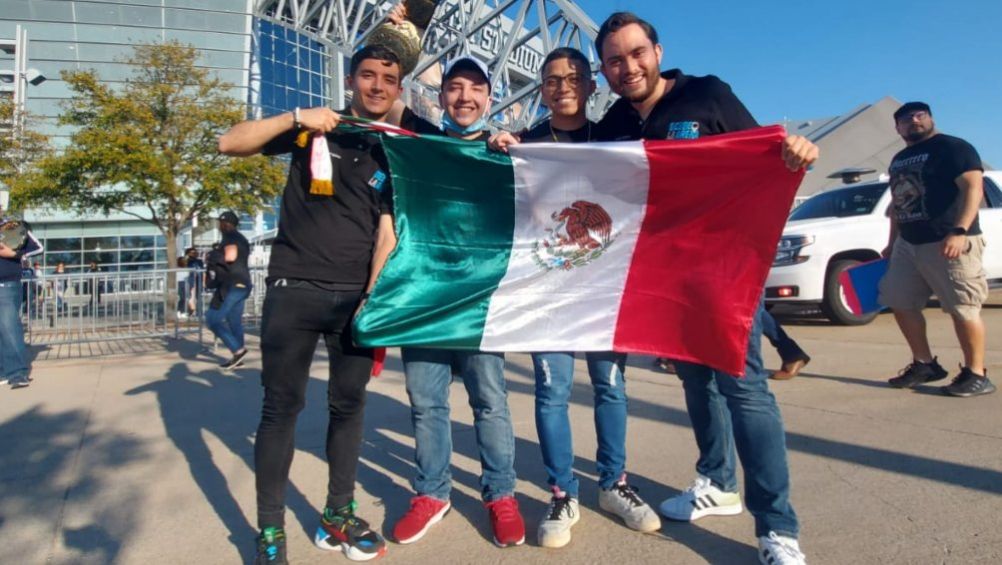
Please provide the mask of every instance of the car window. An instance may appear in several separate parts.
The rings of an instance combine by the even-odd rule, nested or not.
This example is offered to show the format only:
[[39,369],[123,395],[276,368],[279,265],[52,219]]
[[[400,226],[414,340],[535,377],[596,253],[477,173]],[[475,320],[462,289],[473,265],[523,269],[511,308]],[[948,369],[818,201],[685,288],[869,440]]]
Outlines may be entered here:
[[831,217],[846,217],[866,215],[871,214],[887,189],[888,183],[875,183],[831,190],[817,194],[806,200],[790,214],[789,220],[801,220]]
[[989,178],[985,175],[983,184],[984,190],[984,196],[981,206],[983,208],[1002,208],[1002,190]]

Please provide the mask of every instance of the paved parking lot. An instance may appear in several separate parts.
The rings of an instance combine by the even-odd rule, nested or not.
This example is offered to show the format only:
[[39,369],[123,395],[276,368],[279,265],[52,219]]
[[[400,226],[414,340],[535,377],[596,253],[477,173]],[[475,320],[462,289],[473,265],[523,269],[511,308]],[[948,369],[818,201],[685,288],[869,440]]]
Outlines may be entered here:
[[[3,563],[239,563],[251,557],[254,532],[253,436],[260,406],[259,357],[255,351],[246,367],[229,374],[216,369],[221,358],[181,340],[163,348],[143,347],[130,354],[37,361],[31,388],[0,391],[0,531]],[[813,319],[793,321],[786,328],[814,358],[803,376],[773,385],[785,418],[794,486],[792,499],[803,524],[802,545],[811,563],[999,563],[1002,559],[1002,394],[972,399],[943,398],[932,386],[906,392],[885,387],[884,381],[909,361],[908,352],[889,315],[864,328],[833,327]],[[548,497],[533,423],[531,365],[526,354],[509,355],[510,400],[515,422],[520,501],[530,531],[526,546],[499,550],[490,543],[487,517],[477,498],[478,460],[463,386],[454,387],[454,511],[422,541],[410,546],[391,545],[384,562],[411,563],[669,563],[756,563],[751,517],[707,518],[695,524],[667,523],[657,535],[634,534],[597,510],[590,392],[580,365],[572,412],[584,511],[570,546],[557,551],[536,547],[533,533]],[[629,470],[642,495],[653,505],[685,488],[693,477],[696,453],[682,399],[680,383],[674,376],[651,372],[649,358],[634,357],[627,375],[630,403]],[[385,532],[407,506],[413,453],[409,416],[398,357],[392,351],[387,372],[371,384],[365,442],[359,473],[359,513]],[[310,384],[310,403],[300,419],[297,453],[288,494],[290,557],[293,563],[343,563],[343,556],[324,554],[309,543],[327,483],[323,452],[326,360],[319,353]],[[931,340],[943,366],[954,368],[961,359],[948,318],[929,310]],[[989,373],[1002,385],[1002,305],[987,308]],[[767,363],[774,368],[778,360],[770,349]]]

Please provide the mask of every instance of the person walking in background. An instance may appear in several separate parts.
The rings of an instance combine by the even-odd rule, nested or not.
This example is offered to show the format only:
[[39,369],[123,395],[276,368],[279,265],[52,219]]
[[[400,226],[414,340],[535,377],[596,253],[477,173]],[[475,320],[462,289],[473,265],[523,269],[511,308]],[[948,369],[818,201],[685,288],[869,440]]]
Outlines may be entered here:
[[245,302],[251,290],[251,284],[248,263],[250,248],[248,241],[238,230],[239,218],[233,211],[226,211],[219,216],[218,221],[219,230],[223,235],[220,247],[222,254],[222,262],[226,267],[226,276],[216,291],[220,301],[214,299],[206,315],[206,325],[224,344],[231,353],[231,358],[220,365],[223,369],[232,369],[242,366],[247,350],[244,343],[244,335],[242,319]]

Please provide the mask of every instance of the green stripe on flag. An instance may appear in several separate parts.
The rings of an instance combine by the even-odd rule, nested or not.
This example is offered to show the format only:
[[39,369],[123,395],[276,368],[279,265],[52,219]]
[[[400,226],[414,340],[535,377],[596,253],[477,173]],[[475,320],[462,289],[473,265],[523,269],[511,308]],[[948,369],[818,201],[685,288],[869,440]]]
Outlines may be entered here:
[[418,139],[402,137],[385,138],[383,143],[390,165],[394,194],[394,210],[398,244],[382,272],[367,304],[355,322],[355,341],[361,345],[372,347],[404,344],[459,349],[479,349],[491,298],[508,268],[514,229],[514,175],[510,157],[487,150],[485,143],[426,136]]

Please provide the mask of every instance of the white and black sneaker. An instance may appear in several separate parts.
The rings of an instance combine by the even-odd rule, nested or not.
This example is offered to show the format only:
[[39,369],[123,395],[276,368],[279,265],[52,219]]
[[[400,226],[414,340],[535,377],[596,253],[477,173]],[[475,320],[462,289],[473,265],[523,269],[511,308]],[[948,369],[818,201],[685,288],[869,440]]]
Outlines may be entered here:
[[249,351],[245,348],[234,353],[230,360],[220,365],[221,368],[225,370],[229,370],[241,367],[243,366],[243,360]]
[[599,496],[599,505],[601,509],[620,517],[629,528],[643,532],[651,532],[659,530],[661,526],[660,519],[653,509],[640,498],[635,488],[627,484],[624,476],[609,489],[600,489]]
[[768,536],[759,538],[759,562],[765,565],[806,565],[806,557],[800,550],[798,541],[794,538],[779,535],[774,532],[769,532]]
[[694,521],[709,515],[733,515],[740,514],[743,509],[739,493],[722,491],[714,486],[709,478],[699,475],[683,493],[662,502],[659,508],[661,515],[672,520],[681,521]]
[[537,529],[537,536],[539,544],[543,547],[552,548],[558,548],[566,546],[571,540],[571,527],[580,520],[578,500],[554,488],[554,494],[551,499],[544,516]]

